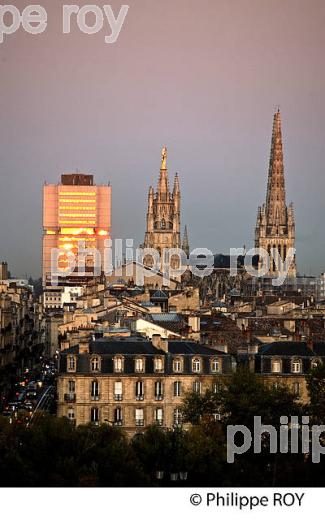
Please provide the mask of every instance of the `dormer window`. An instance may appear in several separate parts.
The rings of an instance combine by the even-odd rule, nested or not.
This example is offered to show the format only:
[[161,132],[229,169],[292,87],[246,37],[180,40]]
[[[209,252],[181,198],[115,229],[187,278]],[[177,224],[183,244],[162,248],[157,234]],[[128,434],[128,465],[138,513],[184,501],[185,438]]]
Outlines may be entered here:
[[122,372],[123,370],[124,361],[122,357],[120,356],[116,356],[114,359],[114,372],[117,373]]
[[136,358],[135,361],[135,372],[144,372],[145,363],[143,358]]
[[281,373],[281,360],[279,359],[273,359],[272,362],[272,373]]
[[67,371],[70,372],[75,372],[76,370],[76,357],[71,355],[70,354],[67,358]]
[[192,361],[192,370],[194,373],[198,373],[201,372],[201,360],[198,358],[194,358]]
[[100,358],[96,356],[91,358],[91,371],[94,372],[98,372],[100,369]]
[[292,365],[292,373],[301,373],[302,371],[302,364],[301,360],[297,359],[299,360],[293,360]]
[[221,370],[221,360],[218,358],[213,358],[211,361],[210,368],[211,366],[211,372],[214,373],[219,373]]
[[320,364],[320,360],[316,358],[315,358],[311,360],[311,369],[313,369],[317,368]]
[[164,368],[164,363],[163,358],[159,357],[158,357],[154,359],[154,368],[155,372],[163,372]]
[[173,372],[178,373],[179,373],[183,371],[183,366],[182,359],[180,358],[175,358],[173,361]]

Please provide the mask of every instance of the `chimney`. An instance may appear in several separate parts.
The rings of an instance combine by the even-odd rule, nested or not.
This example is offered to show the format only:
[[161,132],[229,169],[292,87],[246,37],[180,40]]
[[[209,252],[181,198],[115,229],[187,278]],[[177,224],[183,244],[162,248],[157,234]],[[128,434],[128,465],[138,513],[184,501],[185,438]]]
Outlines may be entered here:
[[70,341],[68,340],[62,340],[60,343],[60,350],[62,351],[67,349],[70,348]]
[[79,354],[88,354],[89,352],[89,341],[87,340],[81,340],[79,344]]
[[164,338],[161,338],[160,334],[153,334],[151,341],[153,346],[157,349],[162,350],[166,352],[168,352],[168,340]]
[[153,334],[152,337],[151,341],[153,346],[158,349],[160,344],[161,338],[160,334]]

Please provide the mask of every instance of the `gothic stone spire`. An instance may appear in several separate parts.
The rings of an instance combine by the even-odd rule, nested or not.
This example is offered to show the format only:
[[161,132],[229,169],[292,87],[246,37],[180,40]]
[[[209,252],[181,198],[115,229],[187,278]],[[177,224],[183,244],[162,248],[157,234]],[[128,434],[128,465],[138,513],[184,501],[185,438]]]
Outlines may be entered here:
[[274,116],[272,137],[267,190],[266,203],[266,211],[267,225],[271,227],[286,226],[286,206],[284,170],[283,151],[282,141],[281,120],[280,110],[278,109]]

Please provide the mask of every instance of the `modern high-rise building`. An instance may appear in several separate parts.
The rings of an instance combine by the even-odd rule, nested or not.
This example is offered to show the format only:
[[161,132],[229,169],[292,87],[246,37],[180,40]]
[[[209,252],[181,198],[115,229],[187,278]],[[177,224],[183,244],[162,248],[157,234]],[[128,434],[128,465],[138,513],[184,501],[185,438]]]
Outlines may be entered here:
[[110,238],[111,222],[111,185],[94,185],[93,175],[76,173],[62,175],[60,184],[45,184],[43,188],[43,286],[51,284],[51,253],[54,248],[61,251],[58,263],[59,268],[63,270],[69,266],[69,259],[72,253],[77,254],[78,244],[81,240],[89,252],[89,257],[86,258],[86,275],[82,276],[78,269],[68,276],[60,277],[58,285],[81,285],[87,282],[94,274],[94,250],[98,250],[102,260],[105,247],[104,240]]
[[[265,249],[271,256],[271,250],[277,250],[282,261],[286,260],[288,250],[295,247],[295,226],[293,204],[286,206],[286,200],[284,170],[283,152],[281,122],[281,116],[278,108],[274,116],[271,148],[266,199],[266,203],[258,208],[258,213],[255,234],[255,247]],[[277,276],[278,272],[278,267],[275,261],[271,260],[269,276]],[[288,271],[288,276],[296,276],[296,261],[295,256]]]

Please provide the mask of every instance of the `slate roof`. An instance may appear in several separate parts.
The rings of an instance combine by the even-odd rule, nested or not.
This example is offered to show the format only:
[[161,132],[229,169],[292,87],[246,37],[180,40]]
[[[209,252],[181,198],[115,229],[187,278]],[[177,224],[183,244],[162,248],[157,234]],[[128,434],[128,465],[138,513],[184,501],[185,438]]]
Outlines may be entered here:
[[[159,355],[167,354],[163,351],[153,346],[151,341],[138,337],[129,337],[111,338],[105,337],[91,341],[89,346],[90,354],[108,355],[121,354],[128,354]],[[214,355],[220,356],[228,355],[223,352],[220,352],[197,343],[193,341],[168,341],[168,350],[170,354],[180,355],[182,354],[193,355],[212,356]],[[75,346],[61,352],[61,355],[76,354],[79,352],[79,346]]]
[[275,342],[264,346],[259,349],[259,354],[265,356],[302,356],[308,357],[321,356],[325,356],[325,342],[313,343],[313,350],[308,346],[306,342],[297,342],[286,341],[282,342]]

